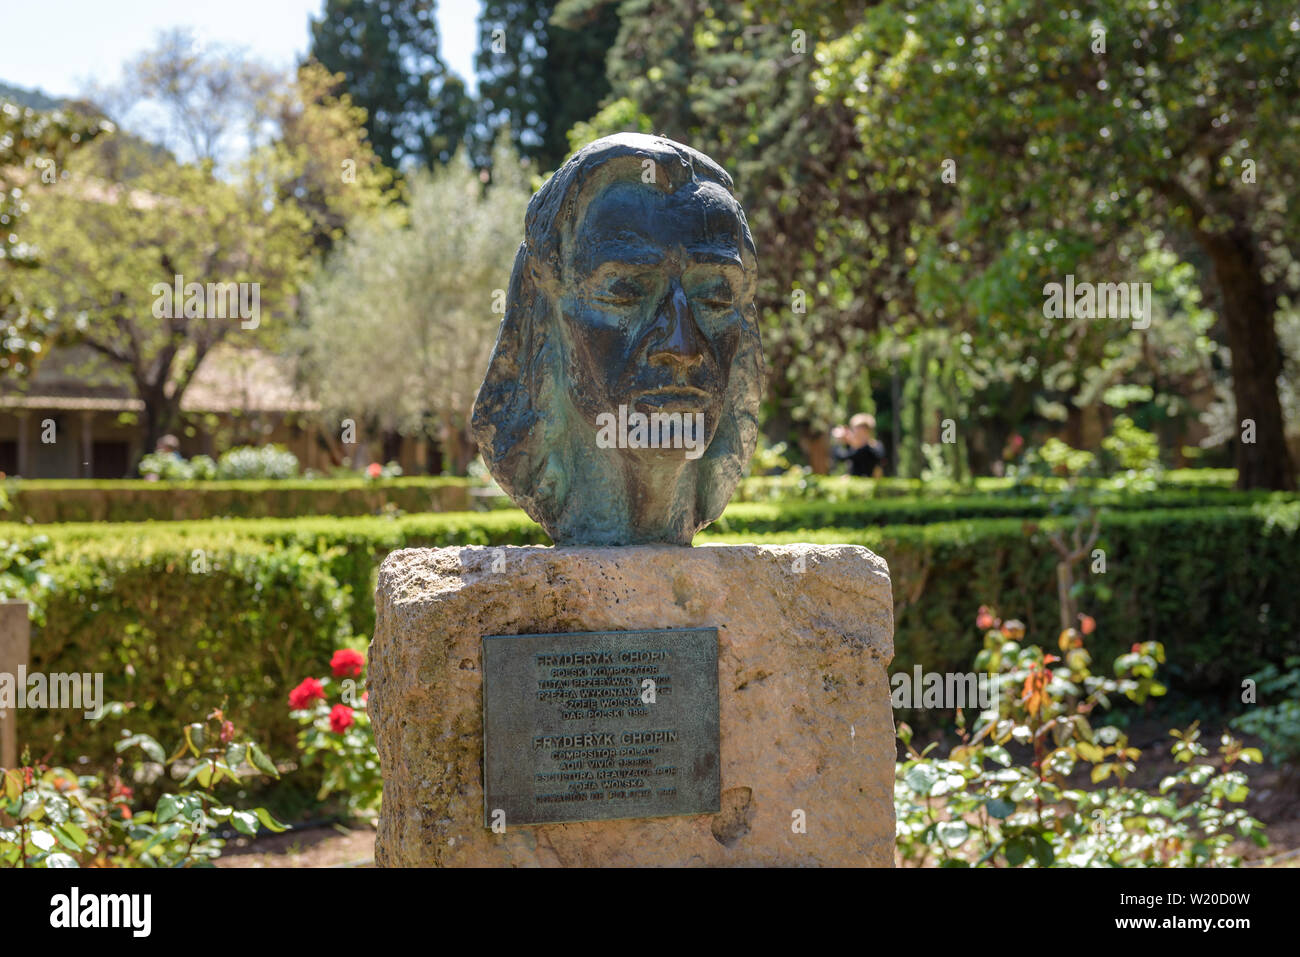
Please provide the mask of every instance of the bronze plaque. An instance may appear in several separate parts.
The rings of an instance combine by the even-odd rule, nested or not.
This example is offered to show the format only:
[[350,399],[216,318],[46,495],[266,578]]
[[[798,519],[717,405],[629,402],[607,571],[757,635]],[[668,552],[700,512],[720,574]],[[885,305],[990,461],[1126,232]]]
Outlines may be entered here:
[[709,813],[720,811],[719,727],[716,628],[702,628],[483,637],[485,825],[489,827]]

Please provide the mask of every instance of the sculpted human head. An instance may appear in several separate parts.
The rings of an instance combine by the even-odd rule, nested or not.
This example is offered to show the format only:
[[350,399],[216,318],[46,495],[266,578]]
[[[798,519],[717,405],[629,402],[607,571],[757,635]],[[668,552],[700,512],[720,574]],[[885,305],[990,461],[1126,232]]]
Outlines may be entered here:
[[757,263],[748,227],[726,171],[696,150],[663,138],[627,133],[600,139],[571,157],[532,199],[507,298],[506,312],[474,413],[473,426],[485,462],[501,486],[560,544],[624,544],[660,541],[684,544],[721,512],[746,467],[756,441],[762,362],[754,299]]

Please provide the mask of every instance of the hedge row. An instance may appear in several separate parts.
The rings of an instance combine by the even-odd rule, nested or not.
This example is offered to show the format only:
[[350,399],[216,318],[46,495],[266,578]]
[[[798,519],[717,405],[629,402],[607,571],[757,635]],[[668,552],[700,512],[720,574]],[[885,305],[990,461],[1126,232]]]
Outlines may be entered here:
[[[843,500],[799,500],[780,503],[734,502],[704,534],[770,534],[793,530],[938,523],[976,518],[1043,518],[1085,505],[1105,510],[1164,510],[1251,506],[1300,500],[1298,494],[1261,491],[1243,492],[1213,488],[1188,488],[1140,493],[1124,493],[1100,490],[1077,495],[1065,506],[1063,498],[1046,494],[1004,496],[989,494]],[[46,526],[0,525],[0,536],[27,535],[34,527],[67,540],[152,536],[163,530],[174,535],[209,537],[216,533],[267,540],[313,540],[322,534],[330,537],[359,535],[359,541],[403,542],[413,535],[426,544],[549,544],[548,536],[520,509],[505,508],[479,512],[418,510],[415,514],[389,514],[354,516],[307,516],[279,519],[205,519],[156,523],[66,522]]]
[[[200,555],[170,535],[158,538],[71,543],[54,541],[44,557],[55,587],[39,597],[45,623],[33,626],[30,670],[48,673],[102,673],[104,701],[133,702],[136,707],[123,723],[135,731],[149,733],[171,746],[183,724],[203,718],[212,708],[222,706],[242,729],[252,729],[280,760],[295,755],[296,724],[288,717],[287,692],[305,676],[324,674],[332,651],[354,637],[350,613],[353,596],[330,569],[331,554],[298,547],[270,547],[253,539],[210,542]],[[59,762],[85,754],[98,761],[111,760],[119,722],[90,723],[79,711],[27,710],[19,717],[19,736],[39,758],[47,751]]]
[[[471,479],[447,477],[406,477],[374,481],[364,479],[201,482],[148,482],[141,480],[12,480],[3,485],[9,504],[5,519],[39,524],[88,521],[123,522],[322,516],[365,516],[394,510],[408,513],[449,511],[509,504]],[[1049,478],[1015,486],[1009,479],[979,478],[972,487],[904,479],[866,479],[798,475],[746,479],[737,490],[735,502],[808,500],[834,503],[901,498],[923,501],[960,496],[966,498],[1029,500],[1062,490],[1063,481]],[[1185,470],[1163,474],[1158,483],[1162,490],[1229,490],[1235,476],[1231,470]],[[1104,494],[1109,482],[1091,482],[1086,484]],[[969,515],[996,513],[984,510]],[[912,521],[890,517],[888,521]]]
[[465,479],[428,477],[378,480],[312,480],[193,482],[152,482],[140,480],[92,481],[60,480],[7,482],[4,489],[10,504],[5,518],[36,523],[201,520],[232,517],[265,518],[317,515],[355,516],[377,514],[389,508],[407,512],[438,512],[469,509],[477,497],[474,485]]
[[[57,588],[42,600],[46,622],[33,634],[33,668],[46,672],[103,671],[106,698],[138,702],[130,727],[172,738],[175,726],[227,698],[230,711],[264,737],[280,756],[294,753],[294,731],[285,702],[288,689],[306,675],[324,673],[332,651],[351,636],[363,642],[373,625],[372,583],[378,563],[391,548],[448,544],[527,544],[541,540],[504,514],[471,516],[461,525],[451,516],[418,516],[388,521],[373,519],[185,523],[111,527],[115,535],[80,533],[76,525],[55,529],[47,557]],[[1102,663],[1137,640],[1163,640],[1177,684],[1189,690],[1232,687],[1263,663],[1300,653],[1300,502],[1223,508],[1106,513],[1098,546],[1105,551],[1105,573],[1080,568],[1081,606],[1099,621],[1093,651]],[[779,534],[704,536],[709,541],[856,543],[868,546],[889,561],[896,605],[895,670],[967,671],[980,642],[972,620],[980,603],[1025,621],[1034,640],[1051,644],[1056,633],[1055,556],[1044,535],[1069,520],[1047,519],[1033,527],[1018,519],[988,518],[937,524],[787,531]],[[23,714],[23,739],[54,744],[56,756],[109,755],[112,731],[57,712],[30,711]]]
[[[1104,571],[1092,573],[1092,555],[1077,567],[1078,606],[1098,620],[1098,631],[1089,643],[1095,660],[1104,665],[1137,641],[1160,640],[1167,646],[1170,671],[1181,688],[1192,691],[1240,689],[1240,679],[1263,665],[1300,652],[1300,501],[1227,508],[1103,513],[1097,547],[1104,555]],[[1055,552],[1047,537],[1052,530],[1073,525],[1067,518],[1030,523],[1015,519],[976,519],[940,524],[789,532],[762,536],[760,541],[862,544],[886,558],[890,568],[896,612],[895,672],[920,663],[926,671],[966,671],[981,646],[982,637],[973,624],[981,603],[1025,622],[1031,640],[1051,647],[1059,630]],[[755,539],[746,535],[719,535],[709,540],[736,543]]]
[[839,528],[940,523],[975,518],[1037,518],[1069,513],[1084,505],[1107,510],[1142,510],[1199,509],[1300,501],[1298,494],[1263,491],[1240,492],[1212,487],[1165,490],[1137,493],[1100,490],[1088,491],[1067,499],[1045,493],[1015,496],[988,494],[846,500],[817,500],[732,504],[708,530],[710,534],[744,533],[753,534],[778,533],[793,529]]

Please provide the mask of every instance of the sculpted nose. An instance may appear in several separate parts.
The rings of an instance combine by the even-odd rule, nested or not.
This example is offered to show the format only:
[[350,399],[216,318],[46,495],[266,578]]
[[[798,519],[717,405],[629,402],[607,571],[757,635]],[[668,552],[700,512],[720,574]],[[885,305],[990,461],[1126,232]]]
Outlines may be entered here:
[[666,365],[681,371],[688,371],[703,362],[705,344],[703,335],[695,321],[687,298],[679,283],[674,280],[668,295],[657,311],[653,332],[659,339],[651,348],[648,357],[651,365]]

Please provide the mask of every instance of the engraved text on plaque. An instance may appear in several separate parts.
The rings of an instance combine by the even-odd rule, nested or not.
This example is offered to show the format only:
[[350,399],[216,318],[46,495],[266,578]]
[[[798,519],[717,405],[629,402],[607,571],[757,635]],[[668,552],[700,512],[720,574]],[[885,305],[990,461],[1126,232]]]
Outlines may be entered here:
[[484,695],[485,826],[514,825],[710,813],[719,811],[719,736],[716,628],[483,637]]

